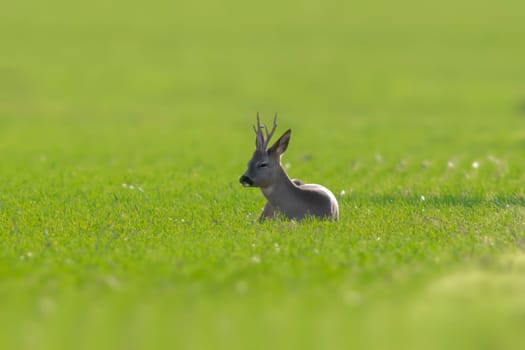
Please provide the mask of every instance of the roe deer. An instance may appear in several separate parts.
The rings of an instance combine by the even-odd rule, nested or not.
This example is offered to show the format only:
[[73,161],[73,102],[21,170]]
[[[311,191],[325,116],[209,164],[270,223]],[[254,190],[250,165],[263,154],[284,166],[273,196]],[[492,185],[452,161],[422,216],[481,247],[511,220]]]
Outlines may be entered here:
[[291,220],[299,220],[309,216],[338,221],[339,214],[337,200],[331,191],[319,184],[305,184],[299,180],[291,180],[280,163],[281,156],[286,150],[290,140],[291,130],[289,129],[267,150],[268,143],[277,126],[276,121],[278,115],[275,115],[272,129],[269,133],[266,125],[261,126],[258,113],[257,116],[257,129],[254,125],[256,137],[256,148],[248,164],[247,171],[238,179],[244,187],[259,187],[267,201],[259,220],[272,219],[282,215]]

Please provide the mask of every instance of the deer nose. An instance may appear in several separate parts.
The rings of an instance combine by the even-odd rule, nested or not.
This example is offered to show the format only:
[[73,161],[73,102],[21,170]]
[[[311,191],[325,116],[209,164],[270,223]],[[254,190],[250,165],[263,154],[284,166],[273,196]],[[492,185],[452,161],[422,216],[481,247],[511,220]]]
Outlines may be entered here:
[[249,176],[243,175],[242,175],[239,180],[240,183],[245,187],[249,187],[253,185],[253,180],[248,177]]

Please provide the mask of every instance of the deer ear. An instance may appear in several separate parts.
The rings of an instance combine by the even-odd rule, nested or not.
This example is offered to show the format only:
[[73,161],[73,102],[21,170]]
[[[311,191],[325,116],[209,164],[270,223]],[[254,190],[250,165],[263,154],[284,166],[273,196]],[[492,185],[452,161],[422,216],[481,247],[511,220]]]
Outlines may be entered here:
[[290,139],[291,133],[291,129],[288,129],[268,150],[268,154],[272,154],[273,153],[279,155],[280,155],[285,152],[288,146]]

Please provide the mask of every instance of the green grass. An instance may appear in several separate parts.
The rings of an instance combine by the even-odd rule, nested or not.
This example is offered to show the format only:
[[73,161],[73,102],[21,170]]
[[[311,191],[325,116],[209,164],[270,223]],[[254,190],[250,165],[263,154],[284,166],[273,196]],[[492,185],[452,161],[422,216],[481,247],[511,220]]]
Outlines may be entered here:
[[[97,1],[82,5],[65,2],[11,2],[0,5],[0,310],[0,347],[5,349],[280,348],[519,349],[525,340],[525,165],[522,160],[525,144],[524,3],[510,0],[487,5],[472,1],[429,3],[417,1],[357,3],[338,2],[269,2],[253,4],[233,1],[184,4],[160,1],[147,3]],[[268,121],[275,111],[280,112],[278,133],[292,127],[292,139],[284,160],[291,176],[330,187],[340,200],[340,222],[255,222],[265,200],[258,190],[242,188],[237,182],[254,147],[253,124],[256,110]]]

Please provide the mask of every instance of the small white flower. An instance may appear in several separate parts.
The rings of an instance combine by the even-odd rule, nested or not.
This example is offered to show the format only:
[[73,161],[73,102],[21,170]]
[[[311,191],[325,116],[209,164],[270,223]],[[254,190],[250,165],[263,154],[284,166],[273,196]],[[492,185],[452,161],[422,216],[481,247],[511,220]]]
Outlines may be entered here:
[[362,298],[360,294],[353,290],[344,290],[342,294],[342,298],[344,303],[350,305],[355,305],[361,303],[362,299]]
[[475,161],[472,163],[472,167],[475,169],[478,169],[480,165],[481,164],[477,161]]
[[246,281],[242,281],[242,280],[238,282],[237,282],[235,286],[235,289],[237,293],[242,294],[246,293],[248,289],[248,284]]
[[111,275],[108,275],[104,277],[103,280],[108,287],[112,289],[118,289],[121,287],[121,283],[120,282],[115,276]]
[[344,189],[340,191],[340,196],[344,196],[346,193],[346,192]]
[[422,200],[420,201],[425,201],[426,199],[424,195],[421,195],[420,199]]
[[55,311],[56,307],[55,303],[52,299],[47,297],[42,297],[38,302],[38,308],[41,313],[46,314],[51,314]]
[[449,160],[447,163],[447,167],[449,168],[453,168],[455,167],[455,163],[453,161]]

